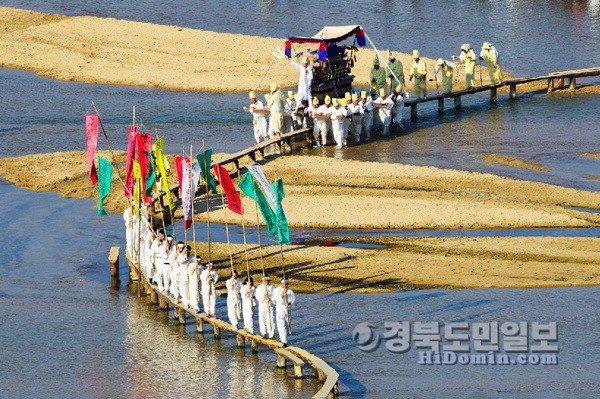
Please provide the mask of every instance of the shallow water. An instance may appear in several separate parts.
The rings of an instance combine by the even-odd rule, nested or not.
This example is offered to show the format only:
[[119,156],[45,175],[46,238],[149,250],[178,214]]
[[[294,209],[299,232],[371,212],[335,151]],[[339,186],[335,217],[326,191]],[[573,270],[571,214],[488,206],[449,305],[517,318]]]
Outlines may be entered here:
[[[97,219],[93,202],[62,199],[52,193],[29,193],[0,181],[0,223],[6,230],[0,267],[0,397],[309,397],[319,385],[310,379],[299,382],[285,378],[274,366],[274,355],[264,350],[256,357],[240,353],[227,333],[219,344],[195,335],[193,326],[181,327],[131,295],[125,288],[111,290],[106,257],[110,246],[123,244],[121,215]],[[598,287],[526,290],[432,290],[399,292],[383,295],[300,295],[293,312],[294,342],[323,357],[340,372],[342,395],[349,397],[496,397],[596,398],[599,390]],[[506,68],[518,75],[532,76],[558,70],[597,66],[600,62],[600,6],[598,0],[530,2],[465,0],[454,2],[447,18],[438,4],[419,2],[346,2],[344,8],[355,10],[350,15],[316,1],[194,2],[189,0],[152,2],[5,0],[1,4],[69,15],[95,15],[265,36],[310,35],[326,24],[361,23],[379,48],[391,47],[406,52],[418,47],[424,55],[436,58],[456,53],[460,43],[469,42],[476,48],[484,39],[496,43]],[[440,119],[433,106],[419,107],[419,121],[406,123],[407,135],[338,152],[326,147],[323,155],[481,171],[598,191],[600,186],[587,178],[600,175],[598,161],[580,157],[579,152],[598,152],[598,96],[577,94],[525,95],[512,103],[502,94],[496,107],[488,108],[486,95],[465,97],[460,114],[450,110]],[[114,148],[125,149],[126,129],[132,118],[132,105],[147,130],[167,136],[167,152],[178,152],[192,144],[198,152],[202,137],[216,151],[237,151],[252,144],[252,128],[247,114],[241,113],[247,94],[215,94],[58,82],[26,72],[0,69],[0,158],[47,151],[84,150],[83,113],[92,111],[91,101],[97,104]],[[556,321],[559,326],[559,366],[474,367],[468,366],[418,366],[415,350],[399,356],[380,349],[373,353],[362,353],[351,339],[356,324],[369,321],[380,329],[384,321]],[[446,231],[389,232],[406,236],[515,234],[520,235],[599,235],[595,229],[527,229],[523,231]],[[489,152],[514,156],[551,166],[551,172],[535,172],[481,163],[480,155]],[[315,239],[315,231],[291,231],[295,239]],[[224,303],[219,299],[217,312],[223,315]],[[302,153],[321,154],[312,148]]]
[[[119,289],[111,289],[107,259],[108,247],[121,243],[122,223],[120,215],[112,214],[106,218],[96,218],[92,201],[59,198],[55,193],[31,193],[0,181],[0,218],[9,234],[5,237],[0,268],[0,342],[3,360],[0,364],[0,397],[124,398],[129,397],[264,397],[283,398],[310,397],[320,385],[313,379],[294,380],[275,368],[275,356],[263,347],[257,356],[235,349],[235,337],[225,332],[220,342],[214,342],[210,333],[198,335],[192,322],[183,327],[145,300],[140,301],[125,287],[127,268],[122,266],[120,273],[123,283]],[[388,294],[300,294],[293,310],[292,342],[324,358],[340,373],[342,397],[371,398],[401,397],[490,398],[514,397],[595,398],[600,387],[598,380],[600,345],[596,328],[600,320],[599,287],[550,289],[426,290],[401,291]],[[378,334],[383,334],[383,322],[478,322],[499,321],[558,322],[559,363],[555,366],[463,366],[419,365],[415,347],[405,354],[390,353],[383,345],[374,352],[362,352],[353,340],[353,331],[359,323],[370,322]],[[225,315],[225,299],[217,298],[217,314]],[[217,270],[223,277],[227,270]]]
[[[237,351],[234,337],[226,334],[220,342],[214,344],[211,334],[196,336],[194,322],[183,328],[146,301],[140,301],[126,289],[127,268],[122,265],[120,274],[124,282],[119,290],[111,288],[107,257],[110,246],[121,244],[122,217],[114,214],[102,219],[95,216],[93,202],[63,199],[52,193],[32,193],[4,184],[0,186],[0,219],[6,232],[0,266],[0,343],[2,358],[0,365],[0,397],[13,398],[24,397],[75,398],[177,397],[230,398],[249,397],[311,397],[319,383],[310,378],[297,382],[275,367],[275,355],[263,348],[258,356]],[[219,300],[218,314],[225,314],[225,304]]]

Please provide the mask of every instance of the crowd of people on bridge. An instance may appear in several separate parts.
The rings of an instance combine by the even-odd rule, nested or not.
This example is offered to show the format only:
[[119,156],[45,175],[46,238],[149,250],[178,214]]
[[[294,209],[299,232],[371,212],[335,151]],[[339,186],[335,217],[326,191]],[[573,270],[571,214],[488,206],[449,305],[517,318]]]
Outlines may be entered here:
[[[192,248],[182,241],[174,242],[173,236],[165,233],[162,229],[154,231],[150,222],[143,216],[138,216],[133,207],[128,207],[123,214],[126,230],[126,254],[128,259],[135,264],[139,263],[142,275],[154,288],[171,297],[171,300],[197,312],[201,312],[200,302],[207,318],[216,318],[217,281],[221,278],[211,262],[203,263],[201,256],[192,254]],[[240,281],[238,272],[231,267],[227,272],[227,279],[225,283],[227,291],[227,314],[230,324],[236,329],[240,328],[240,321],[247,333],[254,334],[255,317],[254,309],[258,309],[259,332],[262,337],[269,340],[275,340],[275,327],[277,331],[279,340],[284,346],[288,346],[288,333],[290,329],[290,308],[295,302],[295,294],[289,286],[289,280],[283,276],[278,287],[273,287],[269,274],[263,274],[261,285],[254,287],[252,276],[246,276],[244,282]]]
[[[254,136],[256,143],[289,132],[302,128],[312,128],[314,147],[321,147],[333,142],[339,150],[347,145],[349,136],[357,143],[371,140],[371,133],[380,133],[384,136],[389,135],[392,130],[403,131],[402,114],[405,99],[410,97],[405,88],[405,75],[403,65],[389,50],[387,54],[388,61],[382,66],[382,61],[376,55],[369,77],[369,86],[366,90],[346,91],[341,99],[325,96],[322,100],[316,97],[311,98],[311,86],[312,74],[309,57],[303,57],[299,63],[289,60],[299,72],[298,88],[296,92],[288,90],[286,98],[276,83],[271,83],[269,93],[265,94],[265,103],[258,99],[254,90],[249,93],[250,105],[243,109],[253,115]],[[462,44],[460,55],[451,57],[454,62],[438,58],[434,70],[434,79],[442,94],[451,94],[454,72],[458,63],[463,64],[465,71],[465,88],[470,89],[476,87],[475,69],[478,59],[487,63],[490,83],[494,85],[502,83],[503,79],[498,53],[495,47],[489,42],[484,42],[478,58],[469,44]],[[412,82],[415,98],[419,99],[427,97],[427,67],[418,50],[413,50],[412,55],[413,61],[408,71],[408,79]]]

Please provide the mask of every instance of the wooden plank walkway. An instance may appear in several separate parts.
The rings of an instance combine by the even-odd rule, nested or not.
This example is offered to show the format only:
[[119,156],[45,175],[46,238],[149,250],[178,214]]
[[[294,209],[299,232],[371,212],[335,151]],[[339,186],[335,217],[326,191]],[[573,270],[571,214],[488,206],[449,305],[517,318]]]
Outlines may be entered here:
[[404,103],[406,107],[410,107],[411,118],[415,120],[418,116],[417,110],[419,104],[434,101],[438,101],[438,112],[443,114],[445,98],[453,100],[454,108],[460,110],[462,96],[469,95],[486,91],[490,91],[490,103],[494,105],[497,101],[497,89],[504,87],[509,86],[509,98],[512,100],[516,99],[517,85],[538,81],[547,80],[549,93],[557,89],[565,89],[565,79],[569,80],[568,87],[571,91],[576,89],[576,79],[582,77],[600,76],[600,67],[591,68],[550,73],[549,75],[527,78],[517,78],[503,81],[502,83],[495,85],[490,84],[444,94],[431,95],[426,98],[416,99],[407,99]]
[[[185,307],[168,294],[159,290],[157,286],[149,283],[142,272],[142,289],[149,298],[152,303],[158,304],[161,310],[168,311],[170,307],[180,324],[186,324],[188,316],[195,319],[197,332],[203,333],[205,324],[212,326],[214,339],[221,339],[221,331],[228,331],[235,334],[238,348],[246,347],[246,342],[250,342],[252,351],[257,353],[259,345],[264,345],[272,349],[277,356],[277,367],[286,367],[286,360],[290,360],[294,368],[294,377],[303,378],[303,366],[308,363],[312,366],[313,372],[323,384],[321,388],[313,397],[317,399],[332,398],[337,398],[339,393],[338,384],[339,374],[323,360],[315,355],[299,347],[289,345],[284,348],[281,342],[264,339],[261,335],[247,333],[244,329],[236,329],[230,324],[220,319],[214,318],[208,318],[205,314]],[[118,269],[119,257],[119,247],[111,247],[109,254],[109,262],[111,269],[116,265]],[[137,265],[127,259],[129,265],[130,273],[137,269]]]

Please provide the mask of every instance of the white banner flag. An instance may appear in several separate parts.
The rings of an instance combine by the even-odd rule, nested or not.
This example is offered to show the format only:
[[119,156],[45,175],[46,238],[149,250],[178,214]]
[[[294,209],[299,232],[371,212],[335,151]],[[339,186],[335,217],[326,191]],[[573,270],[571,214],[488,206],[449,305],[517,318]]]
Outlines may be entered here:
[[263,172],[260,165],[250,165],[246,167],[254,178],[262,187],[273,211],[276,211],[276,196],[274,191]]

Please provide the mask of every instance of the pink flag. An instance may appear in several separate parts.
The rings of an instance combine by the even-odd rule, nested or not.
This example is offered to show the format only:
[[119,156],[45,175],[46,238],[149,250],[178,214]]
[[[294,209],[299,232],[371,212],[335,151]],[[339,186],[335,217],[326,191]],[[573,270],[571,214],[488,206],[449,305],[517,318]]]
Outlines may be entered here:
[[134,179],[133,172],[133,164],[135,149],[135,136],[138,130],[138,127],[134,125],[130,125],[128,133],[128,148],[127,153],[126,174],[124,194],[127,198],[131,198],[133,194],[133,183]]
[[[192,205],[193,197],[192,192],[192,188],[190,182],[190,161],[189,157],[178,157],[179,162],[176,161],[178,168],[178,175],[180,178],[180,191],[182,195],[182,200],[184,219],[184,230],[186,230],[192,226],[193,218]],[[179,167],[181,167],[181,172],[179,172]]]
[[137,157],[140,164],[142,185],[143,189],[143,195],[144,201],[147,205],[152,202],[152,196],[145,196],[146,188],[146,183],[150,169],[148,153],[152,150],[152,133],[142,133],[135,136],[136,141]]
[[91,183],[95,185],[98,184],[98,178],[97,171],[94,160],[97,146],[98,131],[99,123],[99,116],[96,114],[85,114],[84,118],[85,124],[86,138],[87,148],[88,166]]
[[216,164],[213,167],[214,171],[227,198],[228,208],[232,211],[241,215],[244,213],[242,204],[240,196],[238,192],[235,188],[227,170],[223,167]]
[[[183,175],[182,166],[183,162],[187,162],[189,165],[190,159],[189,161],[189,157],[181,156],[177,156],[175,159],[177,176],[178,180],[178,183],[180,191],[179,191],[182,198],[183,198],[183,185],[182,181]],[[189,174],[189,169],[188,172]]]

